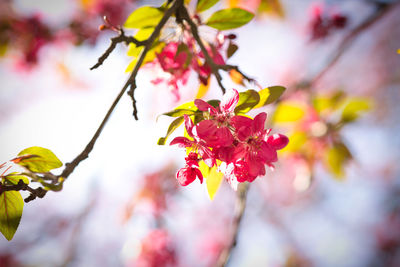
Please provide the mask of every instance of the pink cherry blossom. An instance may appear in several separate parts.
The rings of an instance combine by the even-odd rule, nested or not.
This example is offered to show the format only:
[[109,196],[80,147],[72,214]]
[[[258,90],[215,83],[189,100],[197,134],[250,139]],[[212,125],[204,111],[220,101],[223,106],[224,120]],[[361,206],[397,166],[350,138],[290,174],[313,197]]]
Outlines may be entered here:
[[208,147],[205,142],[193,134],[193,128],[194,126],[192,121],[189,116],[185,114],[184,117],[186,130],[189,136],[193,138],[193,140],[191,140],[185,137],[177,137],[173,139],[170,143],[170,145],[174,145],[177,144],[178,146],[186,148],[191,147],[194,151],[198,151],[204,162],[210,167],[214,166],[215,164],[215,158],[212,152]]

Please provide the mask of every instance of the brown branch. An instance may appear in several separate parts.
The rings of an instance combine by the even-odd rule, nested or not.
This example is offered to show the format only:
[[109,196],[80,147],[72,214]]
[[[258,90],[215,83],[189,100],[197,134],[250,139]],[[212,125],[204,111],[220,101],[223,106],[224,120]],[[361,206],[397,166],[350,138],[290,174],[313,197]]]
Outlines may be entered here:
[[130,87],[130,91],[127,93],[132,97],[134,110],[133,114],[137,121],[137,113],[136,102],[134,98],[134,89],[136,88],[135,81],[138,71],[147,53],[156,39],[159,35],[162,28],[170,17],[171,17],[179,5],[183,5],[183,0],[176,0],[173,4],[165,13],[163,17],[154,30],[150,37],[145,41],[145,45],[136,65],[130,76],[117,96],[109,109],[106,114],[103,120],[90,141],[86,146],[84,150],[71,162],[66,164],[64,171],[57,177],[67,178],[81,162],[87,158],[92,150],[95,144],[103,129],[114,110],[116,106],[127,89]]
[[111,44],[103,54],[100,58],[99,56],[98,62],[93,66],[89,69],[91,70],[95,69],[102,65],[103,63],[113,51],[116,47],[118,43],[122,43],[122,42],[128,45],[131,43],[133,43],[138,47],[146,45],[147,41],[149,40],[141,41],[140,41],[131,36],[126,36],[122,28],[119,31],[119,36],[111,38]]
[[216,264],[217,267],[223,267],[227,265],[233,250],[236,246],[238,237],[240,224],[242,220],[245,211],[247,194],[249,187],[249,182],[244,184],[240,184],[237,193],[237,197],[236,208],[232,224],[232,235],[228,245],[221,253]]
[[377,8],[375,12],[369,16],[360,24],[356,27],[348,34],[344,37],[335,53],[331,57],[325,67],[313,77],[307,81],[305,83],[307,87],[310,87],[319,81],[328,71],[334,67],[341,57],[353,43],[356,38],[363,32],[370,28],[390,11],[392,7],[400,3],[396,2],[398,3],[394,3],[382,5],[377,5]]
[[8,185],[2,184],[0,181],[0,196],[3,192],[10,191],[29,191],[30,195],[24,200],[26,203],[31,201],[35,199],[37,197],[42,198],[46,195],[47,191],[41,187],[39,187],[35,189],[31,187],[24,183],[22,179],[20,179],[17,184],[13,185]]
[[133,106],[133,115],[137,121],[138,120],[137,113],[136,101],[134,96],[134,92],[136,88],[136,83],[135,79],[140,68],[144,61],[145,57],[147,53],[151,48],[156,39],[160,35],[161,30],[168,20],[176,11],[178,7],[183,6],[183,0],[176,0],[171,7],[167,10],[162,18],[147,41],[141,54],[130,77],[127,82],[130,88],[127,94],[131,97]]
[[225,94],[226,90],[222,83],[222,78],[219,72],[219,69],[211,57],[199,35],[197,26],[191,18],[185,6],[182,5],[180,9],[180,13],[179,13],[182,19],[186,21],[189,25],[191,32],[193,36],[200,48],[205,58],[206,62],[210,67],[212,72],[216,78],[219,85],[221,89],[223,94]]

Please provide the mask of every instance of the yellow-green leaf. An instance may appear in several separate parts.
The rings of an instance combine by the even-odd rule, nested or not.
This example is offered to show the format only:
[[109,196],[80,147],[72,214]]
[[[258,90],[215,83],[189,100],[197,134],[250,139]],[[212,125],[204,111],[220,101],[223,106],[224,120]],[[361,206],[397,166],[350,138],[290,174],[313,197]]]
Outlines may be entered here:
[[284,15],[284,11],[282,5],[279,0],[262,0],[259,6],[258,11],[261,13],[266,13],[272,15],[274,15],[278,17],[283,18],[285,14]]
[[206,181],[207,191],[210,198],[212,200],[214,199],[215,195],[218,190],[220,186],[224,176],[223,173],[218,172],[216,167],[214,166],[209,172],[206,178],[205,179]]
[[[159,42],[152,48],[148,51],[143,61],[142,65],[147,64],[145,63],[151,62],[156,58],[156,54],[161,52],[166,43],[163,42]],[[137,63],[139,55],[133,59],[128,66],[125,71],[126,73],[133,71]],[[139,53],[141,52],[142,48],[142,47],[137,48],[140,50]]]
[[19,225],[23,210],[24,202],[21,195],[19,191],[4,191],[0,196],[0,231],[9,242],[12,239]]
[[340,180],[344,179],[345,171],[345,166],[348,161],[352,158],[352,156],[350,152],[346,146],[342,143],[336,143],[332,147],[328,149],[325,155],[325,162],[329,170],[334,176],[336,179]]
[[198,99],[203,98],[208,91],[210,87],[210,78],[209,80],[208,78],[207,83],[205,86],[203,83],[200,83],[200,84],[197,94],[195,98]]
[[212,14],[210,18],[206,22],[205,24],[216,29],[221,30],[227,30],[237,28],[242,26],[246,24],[252,20],[254,16],[254,14],[250,12],[240,8],[230,8],[226,9],[220,10]]
[[272,118],[275,123],[288,123],[297,121],[303,118],[303,117],[305,113],[303,106],[297,103],[293,102],[284,102],[286,103],[281,103],[278,105]]
[[158,9],[158,8],[148,6],[144,6],[137,9],[130,14],[124,25],[124,27],[129,28],[136,28],[138,29],[148,27],[153,27],[157,25],[163,16],[163,12]]
[[289,139],[290,141],[286,147],[281,150],[282,152],[286,151],[291,152],[296,152],[300,150],[306,142],[307,140],[307,136],[305,132],[295,132],[289,136]]
[[241,113],[246,113],[259,103],[260,99],[260,97],[257,91],[251,89],[244,92],[239,93],[239,100],[237,105],[234,111],[236,113],[234,114]]
[[266,88],[258,92],[260,96],[260,100],[259,103],[253,108],[259,108],[266,105],[270,104],[278,100],[279,98],[287,88],[280,86],[272,86],[267,88]]
[[184,117],[182,116],[174,120],[170,125],[165,136],[160,138],[159,139],[157,144],[160,145],[165,145],[165,143],[168,137],[183,123],[184,119]]
[[350,122],[356,120],[360,115],[360,113],[364,112],[369,110],[371,106],[371,101],[367,99],[363,98],[351,98],[347,104],[345,106],[342,113],[342,121],[345,122]]
[[210,8],[216,4],[219,0],[199,0],[197,1],[196,12],[202,12]]
[[47,172],[53,169],[58,168],[62,166],[62,162],[57,158],[53,152],[48,149],[40,147],[31,147],[24,150],[19,153],[18,156],[31,156],[21,160],[16,163],[27,168],[28,169],[33,172]]
[[15,185],[18,184],[19,180],[22,180],[25,184],[29,184],[29,180],[26,176],[17,174],[18,173],[11,173],[6,176],[3,177],[4,179],[10,183]]

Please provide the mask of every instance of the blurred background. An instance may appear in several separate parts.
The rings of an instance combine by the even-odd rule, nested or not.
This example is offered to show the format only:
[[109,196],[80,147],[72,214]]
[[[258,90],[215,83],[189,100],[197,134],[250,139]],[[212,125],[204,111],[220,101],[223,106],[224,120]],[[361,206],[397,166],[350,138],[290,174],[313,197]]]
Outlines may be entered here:
[[[249,187],[246,210],[239,229],[237,246],[232,250],[228,266],[400,266],[400,184],[399,180],[400,128],[400,5],[395,0],[301,1],[277,0],[225,0],[202,14],[204,20],[217,9],[239,6],[256,13],[256,17],[250,24],[233,31],[239,49],[227,62],[238,66],[262,86],[279,85],[288,87],[279,104],[262,109],[268,113],[268,126],[290,137],[290,145],[280,153],[275,171],[267,171],[267,176],[257,178]],[[26,204],[19,228],[12,241],[0,237],[0,266],[215,266],[218,257],[231,238],[236,194],[224,180],[212,202],[207,193],[206,186],[197,181],[187,187],[180,187],[175,178],[176,171],[184,165],[185,151],[176,147],[158,146],[157,141],[167,130],[171,118],[157,116],[180,104],[195,99],[199,86],[195,73],[191,73],[188,82],[179,86],[180,98],[179,103],[166,84],[154,84],[153,80],[163,74],[161,69],[148,64],[139,73],[136,93],[139,121],[133,120],[131,99],[127,96],[123,97],[87,160],[81,163],[65,183],[62,192],[50,192],[43,198]],[[132,59],[126,55],[127,47],[121,44],[99,69],[89,70],[108,46],[114,31],[98,31],[105,15],[113,25],[121,25],[134,9],[142,5],[161,5],[162,1],[104,0],[63,0],[57,1],[1,0],[0,5],[0,163],[12,159],[23,149],[32,146],[48,147],[65,163],[71,161],[87,144],[128,76],[125,70]],[[224,85],[243,91],[252,88],[224,73]],[[211,80],[211,87],[203,99],[221,99],[221,93],[215,80]],[[201,25],[201,34],[205,37],[216,35],[216,31]]]

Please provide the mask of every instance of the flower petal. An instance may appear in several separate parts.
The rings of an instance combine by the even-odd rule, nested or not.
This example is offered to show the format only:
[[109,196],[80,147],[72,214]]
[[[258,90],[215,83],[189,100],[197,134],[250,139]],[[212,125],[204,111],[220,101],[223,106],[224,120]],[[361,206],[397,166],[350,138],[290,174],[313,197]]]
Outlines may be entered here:
[[202,111],[207,111],[211,113],[209,114],[213,114],[212,115],[217,113],[217,110],[212,106],[208,103],[203,100],[199,99],[195,99],[194,103],[199,110]]
[[285,135],[281,134],[274,134],[270,136],[269,136],[267,140],[267,142],[270,146],[276,150],[278,150],[282,149],[288,144],[289,140]]
[[175,137],[170,143],[170,145],[174,145],[176,144],[180,147],[186,148],[187,147],[191,147],[193,145],[193,141],[192,141],[185,137]]
[[224,113],[229,113],[233,112],[239,100],[239,94],[237,90],[236,89],[232,89],[225,93],[220,104],[220,110]]
[[189,185],[191,183],[195,180],[196,176],[196,174],[193,170],[194,168],[187,167],[185,168],[181,168],[177,173],[176,177],[180,185],[185,186]]

